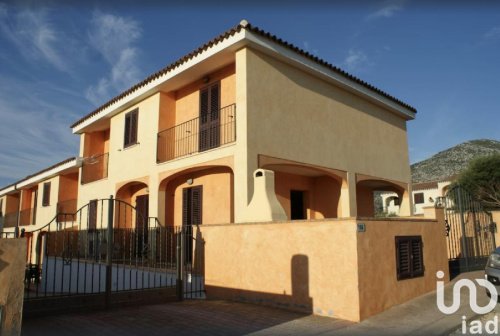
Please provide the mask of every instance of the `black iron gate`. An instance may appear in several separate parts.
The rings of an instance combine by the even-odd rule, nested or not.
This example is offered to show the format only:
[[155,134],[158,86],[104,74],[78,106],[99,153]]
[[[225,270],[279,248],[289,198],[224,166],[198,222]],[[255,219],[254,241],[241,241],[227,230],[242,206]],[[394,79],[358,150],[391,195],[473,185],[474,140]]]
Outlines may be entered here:
[[449,261],[450,273],[453,276],[465,271],[479,270],[484,269],[488,257],[496,247],[495,239],[496,225],[493,221],[491,213],[484,210],[479,201],[475,200],[468,192],[459,186],[455,186],[450,189],[443,198],[438,199],[438,205],[443,206],[446,226],[447,244]]
[[178,227],[161,225],[157,218],[144,216],[133,206],[123,201],[111,198],[107,199],[93,200],[73,214],[58,213],[50,223],[35,231],[21,233],[27,240],[27,264],[25,278],[25,297],[24,310],[26,315],[47,314],[73,310],[105,308],[127,304],[149,304],[188,298],[204,298],[204,244],[199,228],[190,226]]

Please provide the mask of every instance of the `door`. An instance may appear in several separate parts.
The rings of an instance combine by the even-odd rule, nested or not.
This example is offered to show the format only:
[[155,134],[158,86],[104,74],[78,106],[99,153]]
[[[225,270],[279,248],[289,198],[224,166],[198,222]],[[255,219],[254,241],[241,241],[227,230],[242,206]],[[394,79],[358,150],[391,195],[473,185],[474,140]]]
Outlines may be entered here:
[[204,151],[209,149],[218,147],[220,144],[220,86],[218,82],[205,88],[200,91],[200,106],[199,129],[199,152]]
[[292,190],[290,191],[291,213],[291,220],[297,220],[306,219],[306,216],[304,200],[305,199],[304,195],[304,191]]
[[202,192],[203,194],[202,186],[195,186],[197,187],[183,188],[183,228],[185,235],[184,245],[185,259],[186,263],[191,264],[193,260],[193,231],[192,226],[202,224]]
[[149,195],[142,195],[136,197],[136,232],[138,251],[141,254],[147,254],[148,234],[148,228],[149,206]]

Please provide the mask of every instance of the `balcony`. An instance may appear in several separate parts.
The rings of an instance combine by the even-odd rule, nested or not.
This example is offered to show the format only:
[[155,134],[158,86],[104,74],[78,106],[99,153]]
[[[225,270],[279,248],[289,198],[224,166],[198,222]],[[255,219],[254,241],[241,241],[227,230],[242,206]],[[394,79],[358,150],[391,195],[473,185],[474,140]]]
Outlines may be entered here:
[[22,210],[21,210],[19,214],[19,226],[25,226],[33,224],[35,224],[36,212],[35,214],[36,209],[30,208]]
[[16,212],[6,213],[3,219],[4,219],[4,228],[13,228],[17,226],[18,214],[17,210]]
[[108,169],[109,153],[105,153],[103,154],[89,157],[84,160],[82,164],[82,171],[81,184],[84,184],[100,180],[106,178],[108,175]]
[[58,215],[57,221],[59,222],[63,222],[74,221],[75,219],[75,214],[77,210],[77,200],[75,199],[69,199],[71,200],[66,200],[58,202],[57,205],[57,217]]
[[236,105],[232,104],[222,108],[215,113],[209,113],[162,131],[158,133],[157,146],[157,162],[160,163],[212,149],[236,141]]

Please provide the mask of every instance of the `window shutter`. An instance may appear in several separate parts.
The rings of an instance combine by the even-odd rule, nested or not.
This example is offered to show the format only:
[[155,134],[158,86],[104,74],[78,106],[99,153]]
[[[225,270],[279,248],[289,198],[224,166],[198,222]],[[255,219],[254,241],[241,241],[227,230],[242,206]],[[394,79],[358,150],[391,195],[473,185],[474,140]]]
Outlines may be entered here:
[[96,200],[92,200],[89,202],[88,209],[88,218],[89,216],[88,229],[91,230],[95,230],[97,227],[97,209],[98,201]]
[[424,269],[425,271],[423,256],[423,245],[421,236],[407,236],[403,237],[396,237],[396,247],[397,279],[400,280],[422,276],[424,275]]
[[416,238],[411,240],[411,244],[412,266],[412,275],[415,276],[423,275],[424,271],[423,260],[423,256],[422,243],[421,239]]
[[134,144],[137,143],[137,137],[138,117],[138,113],[139,112],[135,111],[131,113],[130,130],[130,144]]
[[131,119],[129,114],[128,113],[125,117],[125,121],[124,138],[124,145],[125,147],[129,145],[130,143],[130,130],[131,124],[130,119]]
[[210,87],[210,110],[211,120],[218,120],[219,110],[220,109],[219,104],[220,99],[219,98],[219,91],[220,93],[219,87],[220,89],[219,83],[216,83],[216,84]]
[[396,241],[397,255],[397,273],[398,279],[403,279],[407,278],[411,275],[410,268],[410,245],[408,240],[404,239],[400,239]]
[[185,188],[183,189],[182,202],[182,225],[185,226],[190,224],[189,211],[188,213],[189,205],[189,193],[190,189],[189,188]]
[[43,194],[42,205],[45,206],[49,206],[50,204],[50,190],[51,184],[50,182],[46,182],[43,186]]
[[192,187],[192,199],[191,214],[192,224],[202,224],[202,186]]

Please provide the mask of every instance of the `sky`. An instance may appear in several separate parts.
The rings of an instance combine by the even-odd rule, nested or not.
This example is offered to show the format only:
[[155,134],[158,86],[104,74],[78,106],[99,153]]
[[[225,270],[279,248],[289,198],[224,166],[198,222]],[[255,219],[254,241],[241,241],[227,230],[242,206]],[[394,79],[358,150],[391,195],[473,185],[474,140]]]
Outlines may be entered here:
[[0,187],[14,182],[69,157],[78,155],[79,137],[71,132],[70,125],[122,91],[237,24],[243,19],[292,43],[337,66],[415,107],[418,111],[416,119],[408,123],[408,143],[411,163],[423,160],[442,150],[471,139],[500,139],[500,3],[489,1],[450,1],[440,2],[409,0],[369,1],[249,1],[245,2],[227,1],[164,2],[158,0],[97,2],[93,1],[0,1]]

